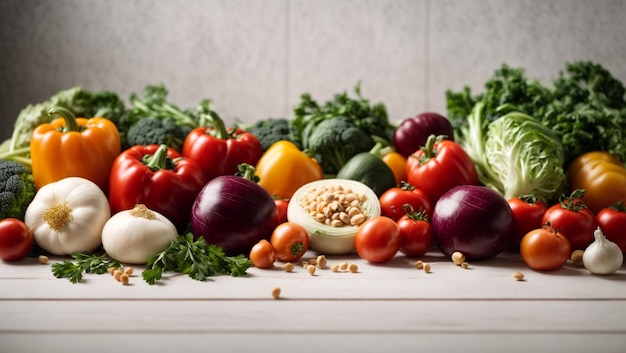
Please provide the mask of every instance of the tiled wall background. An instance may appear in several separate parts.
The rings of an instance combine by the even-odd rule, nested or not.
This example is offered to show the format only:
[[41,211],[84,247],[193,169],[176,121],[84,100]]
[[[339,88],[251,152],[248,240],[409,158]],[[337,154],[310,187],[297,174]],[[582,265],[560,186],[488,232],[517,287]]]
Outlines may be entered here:
[[292,108],[304,91],[321,101],[331,98],[334,93],[352,89],[360,79],[364,96],[387,105],[391,118],[400,120],[426,110],[445,113],[445,89],[457,90],[467,83],[477,90],[501,63],[524,68],[530,76],[549,81],[569,61],[583,59],[599,62],[626,83],[626,1],[614,0],[248,0],[2,0],[0,4],[0,104],[1,139],[7,138],[18,113],[27,103],[43,101],[60,90],[79,85],[92,90],[114,90],[126,99],[131,92],[140,92],[146,84],[163,83],[169,88],[171,100],[183,107],[193,107],[203,98],[212,98],[220,114],[230,122],[236,117],[247,122],[271,116],[292,116]]

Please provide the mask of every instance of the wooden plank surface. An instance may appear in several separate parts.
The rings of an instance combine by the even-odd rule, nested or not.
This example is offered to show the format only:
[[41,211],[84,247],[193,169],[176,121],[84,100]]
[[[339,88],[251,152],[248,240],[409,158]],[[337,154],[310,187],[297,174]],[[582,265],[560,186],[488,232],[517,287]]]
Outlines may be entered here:
[[[109,275],[87,275],[82,283],[72,284],[66,279],[53,278],[49,265],[42,265],[32,259],[10,264],[0,262],[0,352],[64,351],[77,352],[89,347],[91,352],[130,351],[133,344],[152,352],[172,352],[172,347],[184,348],[188,351],[207,351],[200,349],[208,342],[226,352],[318,352],[322,349],[340,348],[348,352],[412,351],[420,347],[429,351],[497,352],[538,351],[561,352],[623,352],[626,345],[626,267],[611,276],[593,276],[584,269],[570,264],[554,272],[538,272],[527,269],[517,254],[506,253],[491,261],[470,263],[470,269],[461,269],[435,251],[422,259],[432,265],[432,273],[427,273],[414,267],[415,259],[398,256],[385,265],[373,265],[355,256],[328,257],[329,264],[344,262],[355,263],[360,268],[357,273],[339,272],[319,268],[312,277],[300,265],[290,274],[277,267],[269,270],[251,269],[245,277],[215,276],[201,283],[182,275],[169,275],[157,285],[149,286],[140,277],[141,267],[137,267],[129,285],[124,287]],[[511,275],[519,270],[526,275],[526,281],[515,281]],[[276,287],[282,288],[281,299],[273,300],[270,292]],[[307,253],[306,258],[314,257],[315,253]],[[62,259],[52,258],[51,263]]]

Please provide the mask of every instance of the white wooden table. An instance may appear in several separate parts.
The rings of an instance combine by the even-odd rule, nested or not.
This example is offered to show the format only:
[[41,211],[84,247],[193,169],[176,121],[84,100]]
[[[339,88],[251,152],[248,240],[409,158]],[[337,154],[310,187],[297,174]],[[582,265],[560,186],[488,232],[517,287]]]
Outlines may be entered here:
[[[517,254],[505,253],[490,261],[470,263],[469,269],[461,269],[436,251],[422,258],[432,266],[429,274],[414,267],[415,260],[399,255],[385,265],[372,265],[357,257],[328,257],[329,265],[345,261],[359,265],[358,274],[318,269],[313,277],[300,265],[291,274],[282,270],[279,263],[271,270],[250,269],[245,277],[216,276],[200,283],[182,275],[169,275],[157,285],[149,286],[140,277],[141,268],[136,268],[129,285],[124,286],[108,275],[86,275],[79,285],[52,276],[50,264],[61,259],[53,257],[47,266],[29,258],[17,263],[0,263],[0,352],[243,352],[595,352],[626,352],[626,266],[612,276],[595,276],[569,263],[558,271],[544,273],[528,270]],[[527,280],[519,282],[511,277],[514,271],[524,272]],[[281,298],[274,300],[271,294],[275,287],[281,287]],[[312,258],[317,254],[310,252],[304,258]]]

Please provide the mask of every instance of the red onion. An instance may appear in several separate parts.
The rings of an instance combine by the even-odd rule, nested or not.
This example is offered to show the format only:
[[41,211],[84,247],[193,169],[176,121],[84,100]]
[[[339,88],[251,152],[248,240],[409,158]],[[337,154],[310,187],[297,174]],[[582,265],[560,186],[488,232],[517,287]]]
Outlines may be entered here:
[[468,260],[486,260],[494,257],[509,247],[513,238],[513,218],[511,209],[504,197],[492,189],[483,186],[469,185],[462,185],[455,187],[444,193],[435,206],[432,218],[432,222],[435,241],[442,252],[449,256],[456,251],[463,253]]
[[418,150],[426,144],[426,141],[431,134],[438,135],[446,135],[448,140],[454,141],[453,127],[447,118],[439,114],[430,112],[424,112],[412,118],[408,118],[401,122],[394,132],[393,139],[393,145],[397,152],[406,157]]
[[248,254],[253,245],[262,239],[269,239],[273,230],[278,224],[278,212],[274,200],[268,192],[256,183],[243,177],[226,175],[217,177],[206,184],[197,197],[193,205],[191,213],[191,224],[192,232],[196,238],[204,237],[207,243],[220,246],[227,255]]

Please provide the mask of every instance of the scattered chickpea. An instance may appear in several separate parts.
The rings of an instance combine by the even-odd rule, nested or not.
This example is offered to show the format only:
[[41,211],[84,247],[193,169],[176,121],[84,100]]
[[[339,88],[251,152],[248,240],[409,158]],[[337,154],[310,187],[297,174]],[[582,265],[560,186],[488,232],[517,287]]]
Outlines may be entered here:
[[323,255],[319,255],[316,260],[317,266],[321,269],[325,269],[327,266],[327,261],[325,256]]
[[39,255],[38,258],[38,262],[42,264],[47,264],[49,259],[47,256],[43,255]]
[[525,276],[524,275],[523,273],[519,272],[514,272],[513,274],[513,278],[517,281],[523,281]]
[[279,287],[275,287],[272,291],[272,297],[275,299],[279,299],[281,292],[281,288]]
[[287,272],[292,272],[294,269],[294,265],[290,262],[288,262],[283,265],[283,269]]
[[122,273],[119,278],[119,280],[123,285],[127,285],[129,282],[129,276],[127,274],[123,273]]
[[451,261],[452,259],[453,263],[460,266],[464,261],[465,263],[465,255],[458,251],[454,251],[451,256]]
[[348,264],[347,262],[343,262],[339,267],[340,270],[345,271],[347,268],[348,270]]
[[120,281],[121,281],[121,277],[123,274],[123,272],[122,271],[118,269],[113,272],[113,277],[114,275],[115,280]]
[[107,267],[107,272],[112,275],[113,275],[116,270],[118,270],[118,268],[116,267],[109,267],[108,269]]
[[308,273],[312,276],[314,275],[316,270],[316,266],[314,265],[308,265],[307,268]]
[[469,263],[467,262],[463,262],[459,265],[464,269],[468,269],[469,267]]
[[424,265],[423,261],[421,260],[417,260],[415,263],[415,268],[418,269],[423,269]]
[[353,263],[351,264],[350,264],[348,268],[351,273],[355,273],[358,272],[358,265]]
[[126,267],[125,269],[124,267],[123,273],[129,276],[129,277],[132,276],[133,272],[134,272],[134,268],[132,267]]
[[431,265],[427,263],[425,263],[424,265],[423,263],[423,268],[424,272],[429,273],[431,272]]
[[317,258],[311,258],[310,260],[309,258],[308,264],[313,265],[315,265],[313,266],[317,265]]
[[340,265],[338,264],[333,264],[331,268],[331,271],[334,272],[338,272],[340,267]]
[[583,266],[583,257],[584,251],[582,250],[574,250],[571,254],[570,259],[573,264],[577,266]]

